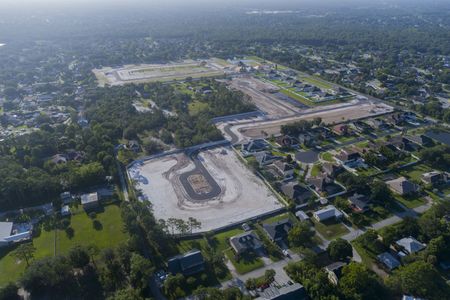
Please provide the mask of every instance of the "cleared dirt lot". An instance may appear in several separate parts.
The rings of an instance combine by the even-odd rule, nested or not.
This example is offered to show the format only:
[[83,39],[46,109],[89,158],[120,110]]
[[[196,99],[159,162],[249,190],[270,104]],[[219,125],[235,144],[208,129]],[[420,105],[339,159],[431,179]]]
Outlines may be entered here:
[[242,125],[235,126],[232,130],[235,132],[239,132],[240,136],[246,138],[260,138],[279,134],[281,126],[286,124],[295,122],[303,119],[306,120],[311,120],[317,117],[321,117],[324,123],[329,124],[342,122],[359,119],[391,112],[393,108],[387,105],[376,103],[366,102],[364,103],[359,103],[343,107],[334,107],[330,108],[322,107],[321,110],[313,111],[300,116],[273,121]]
[[122,85],[128,83],[139,83],[159,81],[163,82],[165,81],[182,80],[188,77],[196,78],[205,77],[219,76],[224,74],[223,68],[218,65],[214,60],[202,61],[196,61],[190,60],[176,63],[160,64],[126,65],[122,67],[115,68],[109,67],[105,67],[101,69],[94,69],[93,71],[101,87],[107,84],[112,86],[117,85]]
[[293,115],[301,110],[299,108],[287,102],[280,99],[274,94],[269,91],[274,91],[279,90],[276,86],[252,77],[234,77],[231,82],[231,86],[235,89],[239,90],[251,97],[252,101],[258,109],[266,113],[270,117],[284,117]]
[[180,175],[194,168],[194,164],[183,154],[174,154],[150,160],[140,165],[136,165],[128,170],[130,177],[138,181],[137,188],[141,190],[148,200],[153,204],[154,213],[157,219],[179,218],[186,220],[190,217],[198,219],[202,224],[201,232],[214,229],[272,211],[282,207],[275,196],[271,193],[261,180],[251,173],[230,148],[221,147],[201,152],[198,156],[208,171],[220,187],[222,192],[218,196],[208,200],[200,201],[191,201],[179,180]]

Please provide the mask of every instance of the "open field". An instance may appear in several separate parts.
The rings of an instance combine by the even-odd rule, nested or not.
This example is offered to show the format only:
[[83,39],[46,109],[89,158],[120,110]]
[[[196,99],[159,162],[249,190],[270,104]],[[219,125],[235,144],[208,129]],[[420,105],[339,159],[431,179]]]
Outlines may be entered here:
[[214,59],[201,61],[188,60],[183,62],[164,64],[127,65],[117,68],[109,67],[105,67],[101,69],[94,69],[93,72],[97,78],[100,86],[111,85],[122,85],[128,83],[137,83],[161,81],[162,82],[168,81],[183,80],[189,77],[194,78],[219,76],[225,74],[224,69],[229,66],[224,66],[222,61],[217,61]]
[[254,175],[238,158],[236,154],[230,148],[220,147],[215,149],[199,152],[197,165],[200,161],[206,171],[205,175],[213,186],[217,185],[220,191],[210,198],[198,200],[191,197],[186,190],[186,183],[181,181],[183,175],[195,169],[194,162],[182,153],[169,155],[136,164],[129,168],[128,172],[137,182],[137,188],[141,190],[146,199],[152,203],[155,216],[159,219],[178,218],[186,220],[190,217],[194,217],[202,223],[202,227],[197,231],[202,232],[215,229],[266,213],[270,212],[282,207],[275,196],[268,189],[261,180]]
[[[121,217],[120,212],[120,208],[116,205],[109,205],[105,207],[103,212],[97,213],[96,219],[102,225],[94,228],[93,222],[84,211],[80,210],[70,218],[71,223],[70,226],[74,231],[73,236],[69,237],[64,230],[51,230],[47,231],[41,228],[39,235],[33,239],[33,244],[36,248],[35,259],[40,259],[46,257],[55,255],[55,249],[57,254],[62,254],[67,253],[70,249],[76,245],[86,245],[94,244],[100,249],[114,247],[121,243],[126,241],[127,237]],[[0,287],[11,281],[15,281],[25,269],[26,265],[25,261],[19,261],[13,256],[11,251],[7,252],[3,248],[0,253]]]

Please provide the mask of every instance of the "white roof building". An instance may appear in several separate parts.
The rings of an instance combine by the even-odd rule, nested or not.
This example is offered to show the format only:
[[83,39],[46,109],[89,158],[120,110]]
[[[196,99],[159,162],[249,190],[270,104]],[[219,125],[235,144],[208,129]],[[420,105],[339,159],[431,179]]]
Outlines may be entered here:
[[16,242],[29,239],[31,238],[31,234],[32,226],[29,224],[17,224],[15,225],[11,222],[0,222],[0,247]]
[[342,212],[338,210],[335,206],[331,205],[329,205],[324,208],[313,213],[313,216],[316,220],[320,222],[333,218],[338,219],[342,218],[343,214]]

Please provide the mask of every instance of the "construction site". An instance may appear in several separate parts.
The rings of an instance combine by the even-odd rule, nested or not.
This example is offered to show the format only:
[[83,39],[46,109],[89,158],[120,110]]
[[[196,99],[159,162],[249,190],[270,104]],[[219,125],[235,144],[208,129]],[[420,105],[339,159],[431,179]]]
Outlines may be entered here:
[[107,85],[112,86],[121,85],[129,83],[164,82],[179,80],[183,80],[190,78],[211,77],[224,75],[229,66],[220,60],[214,59],[210,59],[208,60],[187,60],[180,62],[164,64],[153,64],[131,65],[127,65],[115,68],[113,67],[104,67],[100,69],[94,69],[93,72],[97,78],[100,87]]
[[218,147],[208,150],[204,150],[193,156],[189,156],[183,152],[166,155],[145,161],[136,162],[128,168],[128,174],[136,183],[136,188],[142,193],[144,200],[152,202],[155,216],[159,219],[165,219],[174,218],[186,220],[190,217],[195,218],[203,224],[198,231],[203,232],[234,224],[275,211],[283,207],[276,197],[261,180],[249,170],[230,147]]

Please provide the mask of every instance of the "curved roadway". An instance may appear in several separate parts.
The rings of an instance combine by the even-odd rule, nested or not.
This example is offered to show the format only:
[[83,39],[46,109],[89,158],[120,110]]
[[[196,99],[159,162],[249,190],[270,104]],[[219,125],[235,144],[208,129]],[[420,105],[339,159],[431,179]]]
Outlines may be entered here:
[[[197,201],[202,201],[209,200],[221,194],[222,191],[220,187],[201,162],[198,157],[198,150],[189,155],[195,166],[193,170],[187,172],[180,175],[179,179],[185,190],[188,194],[191,199]],[[188,180],[188,178],[193,175],[202,175],[211,187],[211,191],[207,193],[200,194],[195,192]]]

